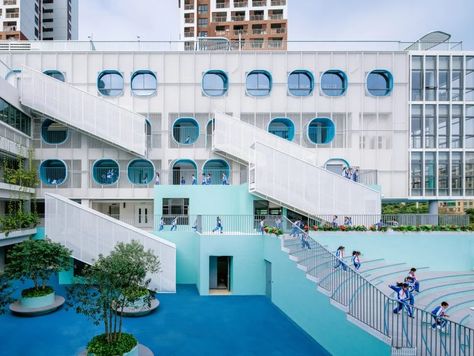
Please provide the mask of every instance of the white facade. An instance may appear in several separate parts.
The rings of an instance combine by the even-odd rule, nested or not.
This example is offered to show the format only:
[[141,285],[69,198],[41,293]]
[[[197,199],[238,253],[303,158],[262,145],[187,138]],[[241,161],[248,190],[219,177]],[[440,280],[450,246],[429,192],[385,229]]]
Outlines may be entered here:
[[40,27],[40,6],[37,0],[2,0],[0,3],[0,31],[11,32],[16,32],[21,31],[26,38],[32,40],[39,39]]
[[51,3],[47,3],[43,2],[43,28],[42,39],[61,40],[78,40],[78,0],[55,0]]

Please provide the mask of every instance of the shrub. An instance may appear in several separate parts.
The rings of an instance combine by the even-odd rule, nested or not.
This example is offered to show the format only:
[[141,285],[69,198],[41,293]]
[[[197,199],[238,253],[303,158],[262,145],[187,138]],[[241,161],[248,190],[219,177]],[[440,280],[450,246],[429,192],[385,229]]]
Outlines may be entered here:
[[23,289],[21,293],[22,297],[29,298],[40,297],[48,295],[54,292],[53,288],[49,286],[43,286],[39,288],[38,289],[34,288]]
[[132,334],[123,333],[113,342],[108,342],[106,334],[97,335],[88,343],[87,348],[88,353],[92,353],[97,356],[122,355],[132,350],[138,343],[136,339]]

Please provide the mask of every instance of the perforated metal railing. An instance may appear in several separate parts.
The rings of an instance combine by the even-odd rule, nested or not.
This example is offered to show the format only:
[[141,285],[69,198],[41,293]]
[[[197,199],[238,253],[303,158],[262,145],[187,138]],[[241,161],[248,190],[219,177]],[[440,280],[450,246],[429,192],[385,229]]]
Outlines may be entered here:
[[174,244],[138,228],[126,224],[118,220],[72,201],[59,195],[46,193],[45,198],[46,207],[45,224],[45,232],[47,237],[54,241],[61,243],[73,251],[73,257],[85,263],[91,264],[100,254],[108,255],[118,242],[129,242],[133,240],[139,241],[146,249],[150,249],[159,257],[161,264],[161,271],[149,276],[151,280],[150,287],[160,292],[176,292],[176,248]]
[[[283,228],[286,234],[282,242],[285,249],[297,262],[306,273],[308,278],[318,284],[318,290],[329,296],[332,303],[346,312],[349,320],[376,337],[391,345],[393,350],[411,350],[412,354],[421,355],[460,355],[464,356],[473,355],[474,351],[474,330],[470,328],[447,319],[435,319],[430,312],[417,308],[415,298],[415,306],[405,305],[403,310],[397,315],[393,311],[398,302],[385,294],[350,266],[350,260],[345,259],[342,265],[336,267],[339,263],[335,255],[316,241],[306,235],[307,245],[303,245],[302,240],[306,233],[298,227],[293,226],[292,222],[284,218]],[[413,319],[409,314],[410,309]]]
[[145,156],[147,139],[145,129],[145,117],[116,105],[104,99],[83,91],[68,84],[48,76],[40,72],[25,66],[21,71],[21,78],[20,99],[22,104],[48,116],[54,120],[93,136],[132,153]]

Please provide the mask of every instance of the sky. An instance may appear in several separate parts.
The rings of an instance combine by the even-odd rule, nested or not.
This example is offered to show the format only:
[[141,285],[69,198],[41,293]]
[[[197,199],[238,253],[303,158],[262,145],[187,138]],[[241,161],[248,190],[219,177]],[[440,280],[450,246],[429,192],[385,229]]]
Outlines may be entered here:
[[[414,41],[430,31],[439,30],[452,34],[452,41],[463,41],[463,49],[474,50],[474,28],[473,24],[474,0],[398,0],[394,1],[382,0],[288,0],[289,8],[289,40],[387,40]],[[178,40],[179,26],[177,0],[79,0],[79,40],[87,40],[91,33],[94,40],[136,40],[138,35],[143,40]]]

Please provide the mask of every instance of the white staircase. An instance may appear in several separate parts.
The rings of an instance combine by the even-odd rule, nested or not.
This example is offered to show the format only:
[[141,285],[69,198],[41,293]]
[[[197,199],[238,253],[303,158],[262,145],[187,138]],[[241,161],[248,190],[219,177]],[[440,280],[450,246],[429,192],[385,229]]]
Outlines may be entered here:
[[381,196],[379,192],[371,188],[336,174],[316,165],[316,158],[317,150],[311,150],[277,136],[225,114],[215,113],[215,126],[213,134],[213,150],[217,153],[245,163],[249,164],[249,189],[251,193],[290,209],[310,216],[319,217],[325,216],[324,220],[328,220],[330,216],[337,215],[343,216],[366,215],[373,216],[373,221],[367,217],[366,223],[371,224],[377,223],[376,216],[381,214]]
[[176,245],[145,231],[98,212],[59,195],[46,193],[45,198],[46,209],[45,222],[45,235],[52,240],[60,243],[72,250],[74,258],[88,264],[92,264],[99,254],[108,255],[114,248],[117,243],[122,242],[126,243],[135,240],[139,242],[147,249],[151,249],[159,259],[161,263],[161,271],[155,274],[150,275],[151,280],[150,287],[159,292],[176,292]]
[[22,104],[63,124],[136,155],[146,156],[146,122],[145,117],[123,108],[95,95],[88,93],[68,84],[48,76],[40,72],[25,66],[21,71],[20,94],[20,100]]

